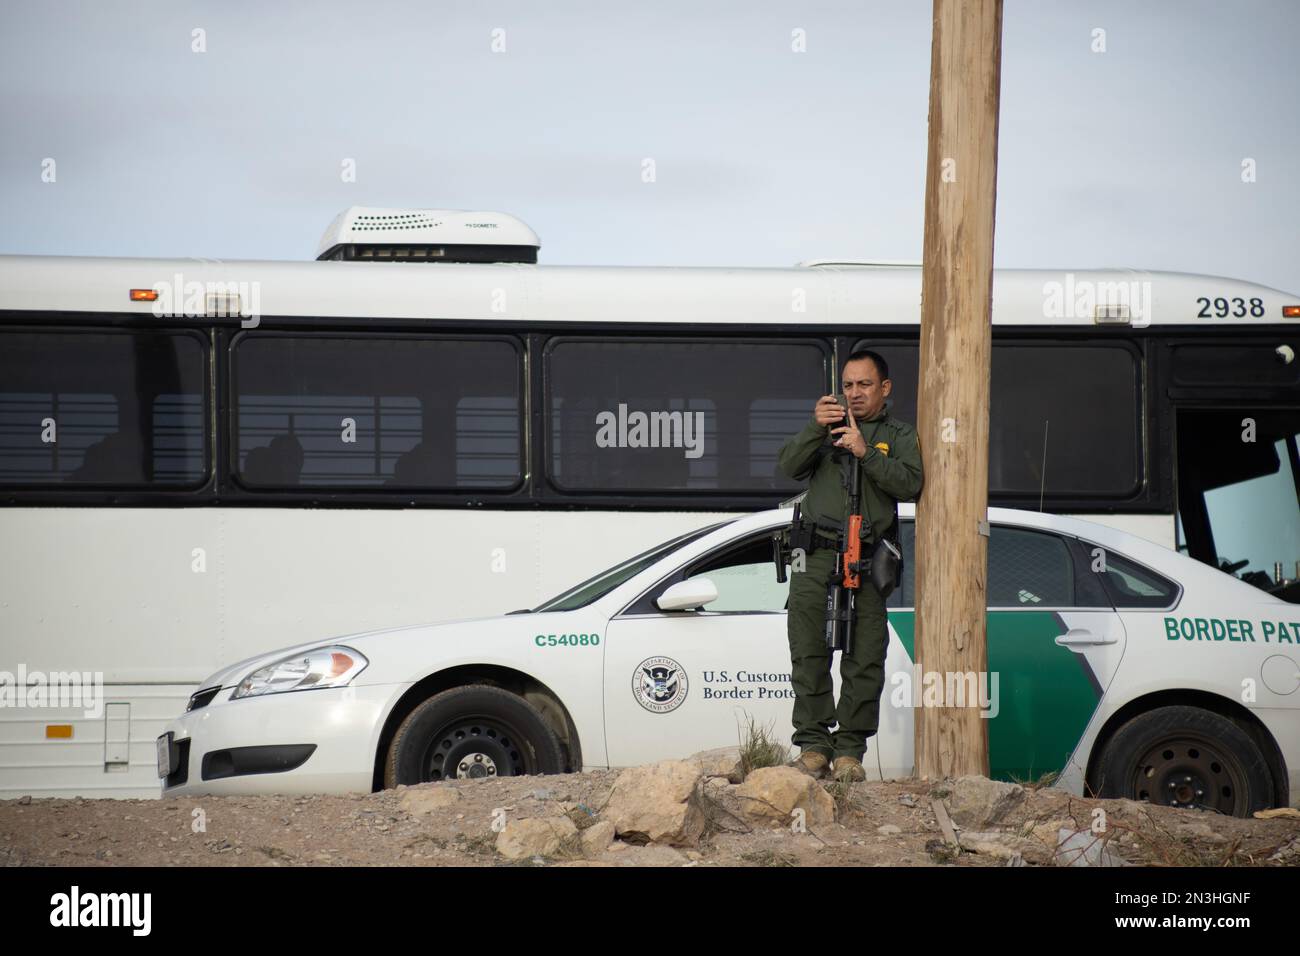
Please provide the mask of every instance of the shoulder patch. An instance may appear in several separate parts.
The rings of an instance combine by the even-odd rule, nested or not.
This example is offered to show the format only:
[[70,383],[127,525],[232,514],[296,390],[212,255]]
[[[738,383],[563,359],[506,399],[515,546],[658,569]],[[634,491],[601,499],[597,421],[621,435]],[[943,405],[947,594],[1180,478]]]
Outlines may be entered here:
[[874,447],[888,457],[890,447],[888,443],[883,441],[875,443]]

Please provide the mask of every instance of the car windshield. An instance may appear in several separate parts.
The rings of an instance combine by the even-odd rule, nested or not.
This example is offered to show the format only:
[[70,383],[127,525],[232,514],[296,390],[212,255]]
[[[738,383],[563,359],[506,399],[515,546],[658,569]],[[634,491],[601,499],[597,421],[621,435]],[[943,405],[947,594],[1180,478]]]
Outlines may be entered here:
[[679,536],[633,557],[622,563],[595,576],[533,609],[531,613],[572,610],[586,606],[613,590],[671,552],[704,536],[730,522],[723,521]]

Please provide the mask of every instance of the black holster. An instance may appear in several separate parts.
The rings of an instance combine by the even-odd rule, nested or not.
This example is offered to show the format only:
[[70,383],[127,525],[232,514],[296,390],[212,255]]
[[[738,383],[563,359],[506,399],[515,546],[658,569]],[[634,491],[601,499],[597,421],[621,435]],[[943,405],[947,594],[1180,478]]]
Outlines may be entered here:
[[788,533],[789,549],[791,553],[796,549],[801,549],[805,556],[810,555],[820,547],[825,547],[824,542],[820,542],[814,532],[816,527],[815,523],[804,519],[801,513],[800,506],[796,504],[794,510],[793,520]]
[[882,536],[875,544],[868,562],[869,567],[864,571],[868,574],[872,585],[880,594],[882,601],[886,599],[901,582],[902,574],[902,558],[901,549],[886,537]]

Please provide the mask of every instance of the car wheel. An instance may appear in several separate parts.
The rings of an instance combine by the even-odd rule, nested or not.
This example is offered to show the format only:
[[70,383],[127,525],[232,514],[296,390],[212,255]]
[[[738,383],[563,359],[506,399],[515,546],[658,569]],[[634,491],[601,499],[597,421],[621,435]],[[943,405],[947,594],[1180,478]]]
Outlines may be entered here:
[[1254,740],[1231,720],[1207,710],[1181,705],[1160,707],[1129,720],[1106,742],[1097,765],[1094,790],[1102,797],[1122,797],[1169,806],[1210,810],[1240,817],[1248,817],[1256,810],[1271,807],[1273,794],[1272,776],[1264,757]]
[[442,780],[557,773],[563,770],[563,756],[559,741],[537,710],[517,695],[488,685],[471,685],[445,690],[416,707],[399,726],[389,747],[384,774],[385,788]]

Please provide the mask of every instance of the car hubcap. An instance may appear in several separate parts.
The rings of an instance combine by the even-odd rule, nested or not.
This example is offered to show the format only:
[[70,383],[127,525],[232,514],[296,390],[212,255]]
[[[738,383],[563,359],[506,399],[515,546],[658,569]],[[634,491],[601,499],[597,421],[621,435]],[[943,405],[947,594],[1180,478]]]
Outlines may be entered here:
[[1149,748],[1138,761],[1130,792],[1138,799],[1175,807],[1200,809],[1232,814],[1238,810],[1237,802],[1246,798],[1247,787],[1243,770],[1235,759],[1224,755],[1202,737],[1180,736],[1162,741]]
[[449,779],[484,779],[525,774],[529,772],[520,735],[497,718],[470,717],[458,719],[442,728],[433,738],[423,762],[422,781],[439,781]]
[[457,778],[479,778],[495,776],[497,771],[495,762],[487,754],[476,752],[462,757],[457,766]]

